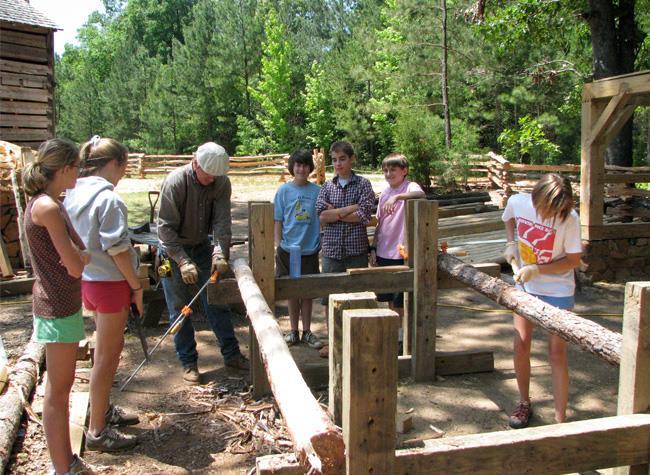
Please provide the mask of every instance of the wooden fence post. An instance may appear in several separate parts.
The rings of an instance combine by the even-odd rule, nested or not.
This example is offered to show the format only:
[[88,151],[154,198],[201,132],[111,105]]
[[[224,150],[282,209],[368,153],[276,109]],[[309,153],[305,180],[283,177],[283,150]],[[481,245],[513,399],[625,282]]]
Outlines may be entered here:
[[414,321],[412,326],[414,347],[412,351],[412,375],[416,381],[433,381],[435,376],[436,324],[437,287],[438,225],[438,205],[437,201],[416,200],[414,204],[415,215],[414,224],[414,244],[411,252],[414,271],[413,299]]
[[362,309],[377,308],[376,295],[372,292],[358,292],[360,293],[336,294],[330,294],[328,310],[329,342],[330,355],[329,356],[329,411],[333,418],[335,425],[342,426],[342,388],[343,340],[342,317],[344,310],[353,309]]
[[396,425],[395,418],[397,403],[397,342],[399,323],[399,318],[396,313],[388,309],[367,309],[365,310],[344,310],[343,315],[343,428],[346,451],[346,473],[351,475],[368,474],[392,474],[395,470],[395,445]]
[[[269,307],[274,311],[275,301],[274,248],[273,223],[273,204],[269,202],[249,202],[249,263],[256,281]],[[257,340],[253,327],[249,325],[250,378],[253,389],[253,397],[258,398],[270,393],[270,387],[259,351]]]
[[[402,323],[403,336],[403,354],[406,355],[412,354],[414,342],[413,341],[413,326],[414,304],[414,292],[404,292],[404,315]],[[413,269],[413,259],[409,253],[413,252],[414,246],[414,239],[415,205],[416,200],[409,200],[406,202],[405,217],[405,228],[404,237],[405,243],[402,244],[406,247],[407,256],[404,263]]]
[[[623,335],[620,367],[617,415],[625,415],[646,412],[650,411],[650,282],[628,282],[626,286],[622,337]],[[621,467],[614,470],[615,475],[648,475],[650,468],[649,464],[627,467]]]

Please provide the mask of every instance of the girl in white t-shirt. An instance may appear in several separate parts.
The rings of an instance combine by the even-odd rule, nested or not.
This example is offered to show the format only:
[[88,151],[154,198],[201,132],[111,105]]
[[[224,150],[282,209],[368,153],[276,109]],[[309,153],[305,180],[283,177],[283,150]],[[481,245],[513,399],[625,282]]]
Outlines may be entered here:
[[[582,251],[581,244],[579,219],[574,207],[572,188],[568,180],[557,174],[545,174],[533,188],[532,194],[522,193],[510,197],[502,217],[506,226],[507,242],[504,256],[507,262],[515,262],[519,268],[514,274],[515,281],[527,292],[556,307],[569,310],[573,308],[575,286],[573,269],[579,265]],[[510,426],[515,429],[526,427],[532,414],[532,408],[529,395],[530,373],[530,355],[533,323],[516,314],[514,318],[514,365],[520,398],[520,402],[509,419]],[[569,383],[566,342],[558,336],[549,334],[549,358],[552,370],[552,378],[556,423],[565,422]]]

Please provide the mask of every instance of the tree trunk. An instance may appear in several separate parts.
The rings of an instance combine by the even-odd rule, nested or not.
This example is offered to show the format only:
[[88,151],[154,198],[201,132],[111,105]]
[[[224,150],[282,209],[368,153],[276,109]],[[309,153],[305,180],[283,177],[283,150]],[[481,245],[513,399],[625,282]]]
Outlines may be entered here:
[[447,70],[448,60],[447,37],[447,9],[446,0],[441,0],[442,22],[442,52],[441,69],[442,91],[443,112],[444,116],[445,136],[445,143],[448,150],[451,148],[452,140],[448,92],[448,75]]
[[251,270],[244,259],[236,259],[232,266],[250,320],[258,340],[259,349],[272,391],[292,438],[297,457],[301,464],[309,473],[318,474],[339,473],[345,462],[343,436],[313,396],[305,382],[284,340],[283,335],[255,280]]
[[621,334],[615,333],[589,320],[582,318],[571,312],[559,309],[543,302],[535,297],[508,284],[500,279],[492,277],[448,254],[438,254],[438,268],[471,287],[491,299],[550,332],[614,365],[620,364],[622,338]]
[[[620,0],[617,7],[612,0],[589,0],[589,11],[586,17],[590,27],[593,53],[593,71],[595,79],[599,79],[629,73],[634,70],[635,50],[639,41],[634,14],[635,0]],[[621,130],[617,137],[613,140],[606,150],[605,158],[607,165],[631,166],[633,144],[632,139],[633,127],[631,119]]]

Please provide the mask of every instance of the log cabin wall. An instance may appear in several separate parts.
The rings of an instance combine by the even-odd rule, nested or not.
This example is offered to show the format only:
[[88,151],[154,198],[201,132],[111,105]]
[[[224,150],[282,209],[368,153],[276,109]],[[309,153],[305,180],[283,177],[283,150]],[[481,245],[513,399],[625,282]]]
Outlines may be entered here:
[[18,145],[36,149],[45,140],[55,136],[54,91],[54,58],[53,35],[57,28],[55,24],[35,9],[26,0],[3,0],[0,4],[0,139]]

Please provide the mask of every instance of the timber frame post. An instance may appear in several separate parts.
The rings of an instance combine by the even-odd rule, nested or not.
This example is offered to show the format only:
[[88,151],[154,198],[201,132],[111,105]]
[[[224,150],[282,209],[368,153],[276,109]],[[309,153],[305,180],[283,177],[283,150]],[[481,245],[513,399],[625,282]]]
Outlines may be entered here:
[[580,221],[582,239],[591,241],[596,240],[646,237],[650,236],[650,223],[620,223],[607,225],[603,224],[605,184],[610,183],[626,184],[647,181],[650,174],[635,175],[631,174],[606,172],[604,153],[607,147],[632,116],[636,106],[650,106],[650,71],[643,71],[620,76],[598,80],[585,84],[582,97],[581,145]]
[[[630,282],[626,284],[623,324],[623,336],[619,377],[618,405],[617,412],[619,416],[646,412],[650,411],[650,282]],[[650,471],[650,464],[645,464],[615,469],[616,475],[647,475]]]
[[[269,307],[274,310],[275,304],[275,294],[274,239],[273,204],[269,202],[249,202],[249,262],[256,281]],[[257,338],[253,326],[249,325],[250,377],[253,388],[253,397],[258,398],[270,393],[271,390],[260,354]]]

